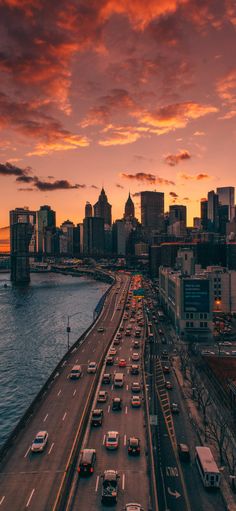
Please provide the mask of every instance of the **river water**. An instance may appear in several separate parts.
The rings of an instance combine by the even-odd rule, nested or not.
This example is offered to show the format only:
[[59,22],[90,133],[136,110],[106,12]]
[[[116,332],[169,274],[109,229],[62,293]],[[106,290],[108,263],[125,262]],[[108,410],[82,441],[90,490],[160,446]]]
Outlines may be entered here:
[[[85,277],[74,277],[51,273],[45,274],[31,274],[31,281],[28,286],[20,287],[12,286],[9,280],[9,274],[0,274],[0,445],[4,442],[58,362],[67,350],[67,336],[66,331],[68,315],[77,314],[70,318],[71,331],[70,336],[70,344],[76,341],[93,320],[93,312],[100,298],[107,289],[107,284],[91,280]],[[8,287],[3,287],[6,282]]]

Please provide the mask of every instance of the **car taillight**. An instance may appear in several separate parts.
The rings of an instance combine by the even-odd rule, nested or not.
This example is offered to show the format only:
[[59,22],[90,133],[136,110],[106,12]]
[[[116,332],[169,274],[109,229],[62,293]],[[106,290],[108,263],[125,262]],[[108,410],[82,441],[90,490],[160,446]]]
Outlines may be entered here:
[[81,470],[79,466],[77,470],[78,472],[79,474]]
[[90,471],[92,474],[94,470],[91,466]]

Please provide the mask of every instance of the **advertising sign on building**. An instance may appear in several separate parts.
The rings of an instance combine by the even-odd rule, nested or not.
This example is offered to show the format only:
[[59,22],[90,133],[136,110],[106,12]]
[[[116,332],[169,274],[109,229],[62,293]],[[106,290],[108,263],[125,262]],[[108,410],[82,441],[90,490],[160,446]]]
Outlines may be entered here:
[[186,279],[183,284],[185,285],[183,289],[184,293],[184,312],[195,312],[199,313],[202,312],[209,313],[209,280],[191,279]]

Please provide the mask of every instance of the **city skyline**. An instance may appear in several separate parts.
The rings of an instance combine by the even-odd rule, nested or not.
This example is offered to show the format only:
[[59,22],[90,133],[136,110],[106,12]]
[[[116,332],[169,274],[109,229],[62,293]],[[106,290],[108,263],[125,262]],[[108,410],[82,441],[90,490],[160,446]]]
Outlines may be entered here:
[[95,204],[103,184],[113,211],[113,219],[122,217],[125,202],[130,191],[135,204],[136,215],[140,220],[140,191],[162,191],[165,195],[165,212],[174,203],[186,205],[189,226],[194,216],[200,216],[200,200],[207,196],[208,191],[225,186],[235,186],[235,162],[236,70],[232,49],[235,38],[236,6],[230,0],[207,2],[168,0],[158,2],[150,0],[144,5],[141,1],[105,0],[84,5],[83,1],[46,4],[43,0],[27,0],[22,2],[6,0],[0,6],[2,52],[0,56],[1,89],[0,94],[1,141],[0,146],[0,175],[1,197],[0,228],[8,225],[9,210],[25,205],[36,210],[43,204],[48,204],[56,211],[58,226],[67,218],[76,223],[83,220],[86,200]]

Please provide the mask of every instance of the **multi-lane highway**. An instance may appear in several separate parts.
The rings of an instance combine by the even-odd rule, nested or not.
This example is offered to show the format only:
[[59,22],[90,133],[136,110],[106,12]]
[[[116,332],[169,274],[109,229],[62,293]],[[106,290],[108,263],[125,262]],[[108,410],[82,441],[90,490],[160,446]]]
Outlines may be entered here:
[[[100,362],[120,322],[123,307],[130,279],[126,274],[120,274],[117,284],[112,289],[106,299],[106,305],[95,326],[89,333],[81,346],[76,347],[61,366],[56,377],[40,403],[38,409],[18,436],[0,466],[0,511],[21,511],[25,509],[36,511],[53,511],[58,495],[59,489],[68,467],[75,437],[81,425],[86,404],[91,397],[92,388],[95,375],[87,374],[87,366],[90,361]],[[36,454],[31,453],[31,444],[36,434],[39,430],[46,430],[49,435],[48,443],[44,452]],[[74,363],[82,366],[83,375],[79,380],[72,381],[68,376]],[[98,328],[102,326],[105,329],[98,333]]]
[[[107,401],[103,403],[97,403],[97,394],[95,396],[93,408],[102,408],[104,413],[103,425],[99,427],[92,427],[89,423],[85,437],[83,447],[95,449],[97,457],[94,473],[90,477],[83,478],[76,475],[68,509],[75,511],[94,511],[103,509],[101,502],[101,487],[102,483],[101,474],[108,469],[117,470],[120,477],[119,482],[118,502],[117,506],[119,510],[124,508],[127,503],[133,502],[140,503],[145,510],[150,508],[149,486],[147,460],[146,429],[145,425],[143,399],[143,383],[141,365],[141,361],[144,338],[144,327],[141,328],[141,335],[139,349],[134,348],[134,335],[137,324],[137,319],[142,313],[141,303],[136,303],[136,306],[131,304],[129,312],[126,312],[127,320],[123,322],[124,330],[130,325],[132,334],[127,337],[122,329],[122,336],[119,346],[115,345],[117,352],[114,358],[114,366],[104,366],[103,372],[111,374],[111,384],[103,384],[101,380],[97,392],[103,390],[107,391]],[[107,431],[117,431],[119,435],[119,447],[115,450],[106,450],[105,439]],[[141,388],[139,395],[141,399],[141,408],[131,408],[132,382],[140,382]],[[141,452],[139,456],[128,456],[128,440],[133,436],[140,438]],[[132,359],[133,352],[139,352],[140,360],[136,362],[140,367],[139,375],[131,375],[131,365],[135,363]],[[124,374],[124,385],[120,388],[114,388],[114,375],[119,372]],[[120,397],[122,401],[122,409],[118,411],[112,411],[112,401],[113,397]],[[127,367],[119,367],[119,359],[124,359]],[[135,315],[131,316],[131,310],[136,307]]]

